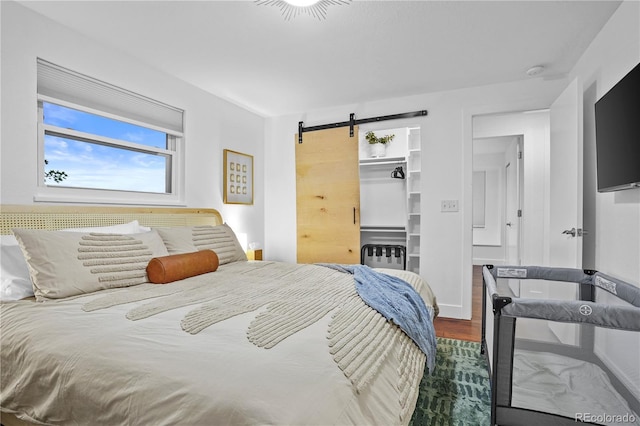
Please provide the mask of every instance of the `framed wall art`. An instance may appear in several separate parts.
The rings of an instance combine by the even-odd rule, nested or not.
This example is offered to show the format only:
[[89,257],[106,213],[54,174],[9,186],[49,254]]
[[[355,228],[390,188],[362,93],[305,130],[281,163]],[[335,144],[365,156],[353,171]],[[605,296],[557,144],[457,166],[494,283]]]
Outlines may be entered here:
[[223,180],[224,192],[223,190],[224,203],[229,204],[253,204],[253,156],[226,149],[224,149],[223,154],[224,173]]

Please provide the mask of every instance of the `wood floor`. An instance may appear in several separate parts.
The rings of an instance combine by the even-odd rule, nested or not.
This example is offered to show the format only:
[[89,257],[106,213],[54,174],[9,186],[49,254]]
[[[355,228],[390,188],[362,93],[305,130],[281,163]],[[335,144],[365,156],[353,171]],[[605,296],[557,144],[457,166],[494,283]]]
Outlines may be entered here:
[[464,320],[445,318],[436,318],[434,324],[436,332],[436,336],[478,342],[480,342],[481,338],[482,308],[482,266],[473,266],[473,273],[472,298],[472,320]]

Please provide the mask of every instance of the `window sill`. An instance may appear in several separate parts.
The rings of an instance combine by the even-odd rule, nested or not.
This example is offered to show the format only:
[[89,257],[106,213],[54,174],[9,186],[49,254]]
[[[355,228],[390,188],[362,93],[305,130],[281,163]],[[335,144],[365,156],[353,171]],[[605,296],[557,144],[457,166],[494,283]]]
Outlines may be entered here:
[[179,206],[186,206],[184,200],[174,194],[158,194],[135,192],[128,192],[101,190],[91,190],[45,187],[38,190],[34,196],[34,202],[53,203],[94,204],[138,205]]

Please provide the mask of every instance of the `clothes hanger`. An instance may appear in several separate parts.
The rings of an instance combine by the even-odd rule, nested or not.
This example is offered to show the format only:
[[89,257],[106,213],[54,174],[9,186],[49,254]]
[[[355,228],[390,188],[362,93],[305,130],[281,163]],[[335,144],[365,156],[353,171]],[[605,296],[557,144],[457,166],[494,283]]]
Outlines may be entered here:
[[391,176],[393,178],[401,179],[405,179],[405,174],[402,166],[398,166],[392,171]]

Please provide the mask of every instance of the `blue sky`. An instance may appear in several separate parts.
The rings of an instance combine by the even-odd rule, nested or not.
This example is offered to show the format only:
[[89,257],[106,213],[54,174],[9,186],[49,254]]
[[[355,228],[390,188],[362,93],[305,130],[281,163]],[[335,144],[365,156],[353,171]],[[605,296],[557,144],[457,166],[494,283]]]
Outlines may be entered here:
[[[76,187],[127,190],[165,193],[165,167],[167,159],[163,156],[141,153],[52,136],[45,136],[45,158],[49,163],[45,170],[58,170],[67,172],[68,178],[59,184],[49,181],[49,185],[71,186]],[[115,120],[44,102],[44,123],[154,147],[166,148],[166,134],[161,132]]]

